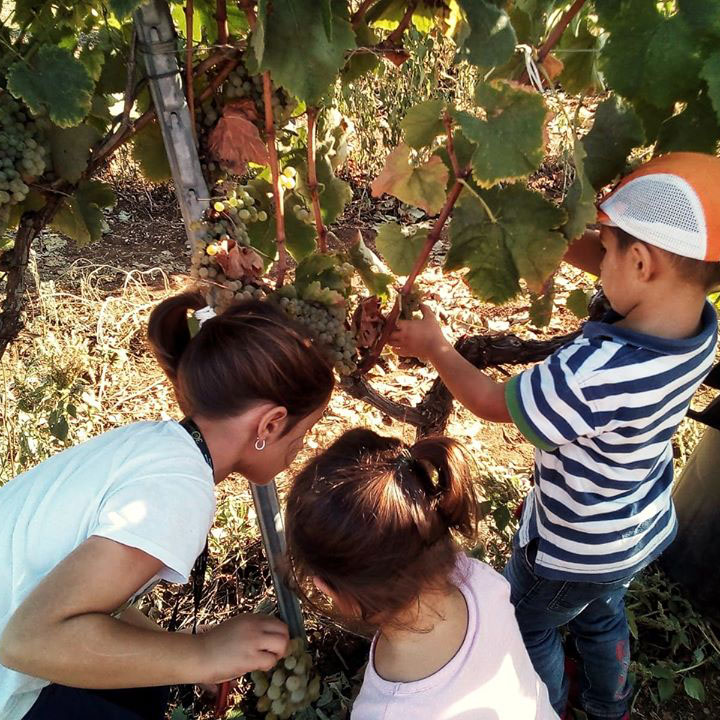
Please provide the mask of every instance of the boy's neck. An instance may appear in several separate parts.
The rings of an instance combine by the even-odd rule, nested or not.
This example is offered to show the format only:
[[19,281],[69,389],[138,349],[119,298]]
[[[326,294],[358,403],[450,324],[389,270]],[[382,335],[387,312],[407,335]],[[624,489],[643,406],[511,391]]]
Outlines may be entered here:
[[692,286],[684,286],[655,292],[642,297],[616,324],[642,334],[669,339],[685,339],[697,335],[701,328],[701,317],[706,297],[704,291]]
[[433,674],[450,662],[464,642],[468,625],[468,610],[466,601],[459,589],[453,587],[445,593],[424,593],[419,600],[419,613],[410,620],[411,629],[406,630],[388,626],[381,629],[375,646],[374,659],[375,670],[382,678],[391,682],[409,682],[420,680]]

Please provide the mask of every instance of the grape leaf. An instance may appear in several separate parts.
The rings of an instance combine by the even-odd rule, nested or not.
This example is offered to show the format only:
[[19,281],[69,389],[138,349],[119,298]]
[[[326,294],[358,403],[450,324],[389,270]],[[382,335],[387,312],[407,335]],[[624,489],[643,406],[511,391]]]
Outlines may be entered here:
[[348,284],[338,269],[342,261],[337,255],[321,253],[313,253],[305,258],[297,267],[295,273],[295,285],[300,292],[312,282],[317,281],[323,287],[347,295],[348,289]]
[[439,156],[432,156],[428,162],[416,167],[410,163],[410,148],[402,142],[387,158],[384,168],[371,185],[372,194],[377,198],[384,193],[393,195],[405,203],[418,206],[430,214],[437,214],[443,206],[446,198],[445,189],[450,174]]
[[[174,2],[170,5],[172,17],[179,35],[184,38],[186,37],[186,29],[187,25],[186,12],[186,2],[175,4]],[[202,43],[203,37],[203,13],[198,11],[198,7],[194,6],[193,11],[193,21],[191,30],[192,34],[192,40],[194,44]]]
[[595,202],[595,191],[585,171],[584,161],[587,154],[581,141],[576,141],[574,147],[575,178],[572,183],[562,204],[568,214],[568,222],[563,226],[562,230],[567,240],[571,241],[583,234],[589,224],[594,223],[598,217]]
[[381,29],[390,31],[397,28],[404,14],[406,8],[405,0],[379,0],[367,11],[366,16],[367,22]]
[[247,225],[247,231],[251,246],[255,248],[262,257],[266,268],[273,262],[277,254],[277,249],[275,241],[276,231],[276,226],[272,202],[268,196],[272,196],[272,185],[266,180],[261,177],[257,177],[248,183],[250,194],[255,198],[255,206],[258,211],[264,210],[268,216],[265,221],[256,221]]
[[33,211],[39,211],[46,205],[46,199],[44,195],[36,189],[31,187],[29,192],[24,201],[13,205],[5,205],[6,213],[4,217],[0,214],[0,250],[4,247],[2,235],[2,231],[8,228],[13,228],[17,226],[23,213]]
[[52,127],[49,133],[49,143],[53,169],[60,177],[72,183],[79,181],[82,174],[87,167],[92,148],[101,136],[99,130],[86,123],[69,128]]
[[321,213],[324,223],[328,225],[334,223],[341,214],[346,206],[352,199],[353,193],[350,185],[334,175],[330,159],[325,157],[316,161],[316,170],[318,183],[322,186],[319,190],[319,199],[321,207]]
[[292,212],[285,214],[286,248],[295,261],[299,262],[316,250],[316,234],[315,227],[298,219]]
[[705,691],[703,683],[697,678],[689,676],[685,676],[683,682],[685,692],[690,697],[701,702],[705,702]]
[[595,189],[599,190],[617,177],[625,167],[626,159],[632,148],[642,145],[646,140],[640,120],[632,107],[615,96],[602,102],[597,108],[593,127],[583,140],[583,145],[587,155],[584,165],[587,176]]
[[720,137],[720,120],[714,110],[708,96],[703,92],[695,99],[689,102],[683,111],[667,120],[661,125],[655,150],[656,154],[672,151],[690,151],[714,154]]
[[128,17],[143,4],[143,0],[109,0],[109,5],[111,10],[118,19],[122,20]]
[[319,0],[323,23],[327,39],[332,42],[333,28],[333,17],[331,4],[331,0]]
[[120,93],[124,92],[127,81],[127,70],[126,59],[122,53],[117,52],[115,53],[106,54],[101,74],[96,87],[97,92],[105,94],[114,93]]
[[632,103],[632,107],[636,114],[639,118],[645,135],[644,145],[650,145],[656,140],[660,128],[663,122],[674,114],[674,103],[665,108],[660,108],[636,98]]
[[407,113],[401,124],[406,144],[415,149],[420,149],[431,145],[435,138],[444,131],[442,116],[444,105],[444,100],[426,100],[412,107]]
[[58,231],[68,236],[81,246],[93,241],[100,239],[105,223],[102,209],[113,206],[116,199],[114,191],[108,184],[96,181],[83,181],[79,185],[72,196],[65,201],[53,219],[51,226]]
[[[475,150],[475,145],[468,140],[460,130],[456,130],[453,134],[453,143],[455,155],[461,168],[467,167],[471,162],[473,154]],[[446,193],[449,193],[451,188],[455,181],[453,173],[452,163],[449,157],[446,146],[442,145],[434,151],[433,155],[440,157],[447,168],[449,173],[448,182],[446,188]]]
[[79,55],[79,59],[87,69],[93,81],[97,82],[101,75],[105,60],[105,51],[99,46],[92,47],[86,46]]
[[700,47],[683,18],[677,15],[667,18],[658,11],[654,0],[637,0],[623,5],[617,16],[613,18],[610,38],[601,51],[600,64],[609,84],[618,93],[629,99],[642,99],[659,107],[665,107],[676,100],[690,98],[699,87]]
[[550,281],[542,294],[538,295],[531,292],[531,304],[529,312],[529,319],[532,325],[539,328],[547,326],[551,318],[554,305],[555,291],[555,287],[554,282]]
[[597,62],[597,52],[601,44],[601,39],[589,31],[587,17],[581,19],[575,33],[566,31],[562,37],[558,49],[558,53],[563,61],[564,67],[559,77],[559,81],[565,91],[575,95],[588,91],[596,91],[603,87],[598,73]]
[[458,51],[458,58],[469,62],[481,68],[489,68],[503,65],[509,61],[514,52],[517,39],[509,17],[505,11],[499,8],[494,4],[485,0],[460,0],[460,4],[465,14],[468,26],[462,43]]
[[[359,50],[351,54],[342,70],[341,78],[345,85],[352,82],[358,78],[374,69],[380,63],[380,59],[376,53],[371,51],[361,51]],[[354,29],[355,35],[355,43],[358,48],[371,48],[379,42],[379,37],[366,23],[362,23]]]
[[694,30],[701,36],[705,35],[711,37],[720,38],[720,4],[711,0],[679,0],[678,4],[681,15]]
[[326,33],[321,4],[315,0],[274,0],[271,13],[267,13],[263,28],[264,48],[260,54],[255,46],[256,54],[263,56],[260,70],[271,70],[274,80],[293,95],[309,104],[316,104],[328,90],[345,61],[345,52],[355,47],[355,35],[347,18],[347,4],[341,0],[332,0],[332,40]]
[[512,298],[520,291],[519,280],[512,257],[503,239],[503,230],[497,225],[491,225],[483,228],[480,234],[477,225],[482,223],[482,219],[476,216],[484,211],[483,207],[471,208],[471,200],[464,205],[457,203],[450,228],[452,245],[445,262],[445,269],[450,270],[457,269],[464,266],[469,268],[469,272],[463,278],[476,296],[483,301],[499,304]]
[[112,117],[107,97],[96,94],[93,98],[90,112],[87,118],[86,122],[93,127],[104,136],[112,121]]
[[250,38],[250,44],[259,68],[261,66],[264,58],[267,15],[267,8],[269,0],[258,0],[256,10],[256,22]]
[[385,299],[389,296],[388,287],[393,281],[393,277],[385,271],[383,264],[365,244],[358,230],[356,239],[350,246],[348,250],[348,260],[357,270],[364,284],[371,293]]
[[173,178],[163,139],[161,130],[157,122],[153,121],[138,132],[133,139],[133,157],[140,167],[143,175],[152,182],[164,182]]
[[501,81],[489,83],[480,83],[476,89],[475,99],[478,105],[486,110],[487,118],[482,119],[463,111],[452,112],[466,138],[477,145],[472,158],[473,178],[482,187],[490,187],[499,182],[513,182],[532,173],[540,166],[544,155],[544,128],[547,112],[542,96],[533,90]]
[[420,228],[413,234],[404,235],[402,226],[395,222],[387,222],[380,226],[375,242],[378,250],[382,255],[393,272],[397,275],[406,276],[410,274],[418,257],[424,246],[428,233],[428,228]]
[[[511,185],[482,192],[482,200],[467,190],[463,191],[455,208],[450,229],[451,245],[444,265],[447,270],[469,267],[465,280],[481,299],[499,303],[512,298],[520,289],[518,281],[522,276],[531,291],[539,294],[562,258],[567,247],[565,239],[557,230],[567,219],[566,213],[536,193],[520,186]],[[492,213],[496,223],[489,216],[485,205]]]
[[[334,174],[331,160],[328,156],[328,147],[326,143],[318,146],[316,153],[316,173],[318,184],[318,197],[320,202],[322,219],[326,225],[333,224],[343,211],[345,207],[352,199],[352,187]],[[295,165],[298,172],[296,192],[304,197],[309,207],[312,202],[312,196],[308,186],[308,172],[306,163],[302,162]]]
[[580,319],[587,317],[589,313],[588,306],[592,294],[578,288],[569,292],[566,302],[566,306],[574,315]]
[[718,117],[720,119],[720,51],[716,51],[707,58],[702,68],[701,75],[708,85],[708,93]]
[[269,157],[266,145],[261,138],[257,127],[246,115],[241,104],[237,103],[229,103],[224,107],[222,116],[210,133],[208,139],[208,146],[210,151],[215,158],[237,175],[243,175],[247,170],[247,161],[262,165],[269,165]]
[[47,112],[50,118],[56,125],[65,128],[77,125],[86,117],[90,109],[94,84],[91,75],[81,61],[75,58],[69,50],[49,45],[42,45],[38,51],[31,66],[24,60],[17,61],[9,69],[7,75],[7,88],[14,96],[23,100],[35,116]]

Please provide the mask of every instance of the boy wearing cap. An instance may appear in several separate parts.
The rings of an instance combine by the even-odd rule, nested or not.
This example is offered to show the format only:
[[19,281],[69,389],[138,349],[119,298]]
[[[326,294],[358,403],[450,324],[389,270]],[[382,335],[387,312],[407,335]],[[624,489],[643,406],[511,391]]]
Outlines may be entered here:
[[720,184],[720,158],[696,153],[672,153],[652,160],[624,179],[599,207],[600,232],[589,232],[569,248],[566,260],[600,277],[612,311],[602,322],[586,322],[580,336],[537,365],[503,383],[497,383],[466,361],[444,337],[440,325],[425,306],[422,320],[401,321],[390,340],[400,353],[430,361],[456,399],[479,417],[495,422],[513,422],[535,447],[534,485],[528,496],[505,572],[522,633],[536,670],[548,686],[551,702],[561,718],[566,709],[569,685],[560,628],[566,626],[579,657],[578,700],[591,720],[617,720],[628,717],[629,636],[623,597],[634,575],[662,553],[675,537],[677,523],[671,498],[674,462],[670,439],[686,412],[693,394],[713,365],[717,332],[717,315],[705,295],[720,282],[720,206],[715,197]]

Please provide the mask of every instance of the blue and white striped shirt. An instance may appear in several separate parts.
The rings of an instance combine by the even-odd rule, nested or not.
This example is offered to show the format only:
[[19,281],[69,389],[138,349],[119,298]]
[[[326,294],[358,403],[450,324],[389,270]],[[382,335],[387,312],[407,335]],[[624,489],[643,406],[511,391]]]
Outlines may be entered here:
[[693,394],[713,365],[717,332],[717,316],[712,304],[706,303],[702,315],[700,332],[692,338],[676,340],[648,336],[613,324],[620,317],[612,312],[605,322],[587,322],[580,336],[541,363],[513,378],[507,385],[506,396],[509,412],[524,436],[536,447],[533,488],[527,499],[519,528],[521,547],[538,537],[536,573],[550,579],[607,582],[630,576],[653,560],[672,542],[678,526],[671,498],[673,475],[672,436],[686,412]]

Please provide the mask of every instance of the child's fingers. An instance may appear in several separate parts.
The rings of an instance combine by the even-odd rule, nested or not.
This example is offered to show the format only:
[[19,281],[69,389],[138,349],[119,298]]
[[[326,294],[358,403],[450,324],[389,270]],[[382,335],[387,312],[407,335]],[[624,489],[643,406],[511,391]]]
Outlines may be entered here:
[[424,319],[430,317],[434,317],[434,311],[425,303],[420,303],[420,310]]

